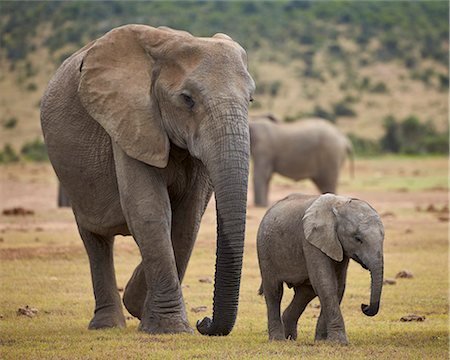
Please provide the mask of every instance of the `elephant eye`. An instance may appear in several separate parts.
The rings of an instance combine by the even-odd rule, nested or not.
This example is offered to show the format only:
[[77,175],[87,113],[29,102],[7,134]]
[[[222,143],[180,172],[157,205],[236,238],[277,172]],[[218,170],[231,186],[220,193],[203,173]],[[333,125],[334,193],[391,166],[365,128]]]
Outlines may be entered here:
[[357,243],[362,243],[362,239],[360,235],[356,234],[354,236],[355,241],[359,242]]
[[191,109],[194,107],[195,103],[193,99],[189,95],[182,93],[181,96],[186,105]]
[[254,99],[251,95],[249,101],[251,103],[255,102],[254,101]]

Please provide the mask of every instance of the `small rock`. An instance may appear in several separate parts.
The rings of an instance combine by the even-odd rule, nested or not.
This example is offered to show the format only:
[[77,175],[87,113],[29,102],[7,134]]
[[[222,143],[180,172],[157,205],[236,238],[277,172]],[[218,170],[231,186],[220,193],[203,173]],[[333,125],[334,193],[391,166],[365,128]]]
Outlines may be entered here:
[[311,303],[309,306],[312,308],[316,309],[320,309],[321,307],[321,305],[319,304]]
[[22,207],[13,207],[15,208],[5,209],[3,211],[3,215],[10,216],[18,216],[23,215],[21,216],[29,215],[33,215],[34,213],[34,211],[29,209],[26,209]]
[[128,320],[132,320],[135,318],[132,316],[126,316],[125,319]]
[[182,290],[184,288],[189,288],[191,287],[187,284],[182,284],[181,286]]
[[386,278],[385,280],[384,278],[383,284],[386,285],[394,285],[396,284],[396,280],[388,278]]
[[398,272],[395,277],[396,278],[413,278],[413,274],[409,271],[407,270],[403,270],[399,272]]
[[124,288],[122,287],[117,287],[118,292],[123,292],[124,290]]
[[20,316],[27,316],[31,318],[35,317],[37,315],[38,311],[38,310],[34,308],[30,308],[27,304],[25,307],[22,307],[17,310],[17,315]]
[[414,231],[410,228],[406,228],[408,229],[405,229],[405,233],[408,234],[412,233]]
[[0,319],[3,319],[4,317],[4,315],[2,314],[0,314]]
[[388,211],[383,213],[382,212],[381,217],[385,218],[392,217],[390,218],[394,218],[397,216],[392,212]]
[[202,277],[204,278],[200,278],[199,281],[199,282],[204,283],[212,283],[212,279],[208,277]]
[[207,306],[202,305],[202,306],[195,307],[191,308],[191,311],[195,313],[204,312],[207,310]]
[[421,316],[414,314],[411,314],[404,316],[399,320],[403,322],[407,322],[414,321],[421,322],[425,321],[426,317],[425,316]]

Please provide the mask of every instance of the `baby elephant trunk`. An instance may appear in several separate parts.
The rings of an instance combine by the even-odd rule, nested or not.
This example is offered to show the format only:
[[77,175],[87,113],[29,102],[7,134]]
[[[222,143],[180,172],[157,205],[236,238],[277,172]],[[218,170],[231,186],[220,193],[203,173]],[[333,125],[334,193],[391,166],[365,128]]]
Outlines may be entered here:
[[361,304],[361,308],[364,314],[368,316],[375,316],[379,310],[381,294],[382,290],[383,278],[383,265],[382,262],[380,266],[379,264],[375,269],[369,268],[371,272],[371,290],[370,305],[365,304]]

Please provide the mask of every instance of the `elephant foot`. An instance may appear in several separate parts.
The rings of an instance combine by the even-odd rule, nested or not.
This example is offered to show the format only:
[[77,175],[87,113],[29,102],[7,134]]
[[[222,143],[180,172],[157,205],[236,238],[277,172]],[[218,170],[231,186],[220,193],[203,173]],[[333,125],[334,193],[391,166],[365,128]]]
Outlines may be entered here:
[[340,332],[338,333],[332,333],[327,336],[326,341],[329,342],[337,343],[343,345],[348,345],[348,341],[347,337],[345,333]]
[[141,319],[143,311],[145,300],[147,293],[147,286],[143,266],[141,262],[136,268],[132,276],[128,282],[125,288],[123,296],[123,302],[125,307],[130,314],[136,318]]
[[153,318],[148,321],[141,320],[138,330],[151,334],[167,334],[186,333],[193,334],[194,330],[190,327],[189,323],[185,320],[173,318]]
[[269,330],[269,340],[279,341],[281,340],[285,340],[286,338],[282,329],[272,329],[274,330]]
[[297,330],[296,326],[288,325],[285,324],[284,329],[285,338],[289,340],[291,340],[295,341],[297,338]]
[[94,316],[88,325],[88,329],[91,330],[101,329],[108,328],[126,328],[126,321],[121,309],[117,309],[112,307],[107,307],[96,311]]

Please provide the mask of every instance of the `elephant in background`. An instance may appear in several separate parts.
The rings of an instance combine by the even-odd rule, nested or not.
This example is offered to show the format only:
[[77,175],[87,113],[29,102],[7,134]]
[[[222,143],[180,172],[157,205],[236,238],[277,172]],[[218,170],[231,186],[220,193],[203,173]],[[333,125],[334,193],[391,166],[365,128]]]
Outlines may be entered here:
[[[344,321],[339,306],[344,294],[348,264],[350,257],[371,273],[371,288],[370,305],[361,304],[362,312],[368,316],[375,316],[379,309],[383,280],[383,251],[384,227],[378,214],[369,204],[361,200],[330,194],[315,196],[299,194],[292,194],[277,203],[267,211],[259,227],[257,238],[257,250],[262,279],[260,294],[264,293],[268,314],[269,338],[277,340],[286,339],[296,340],[297,334],[297,321],[310,301],[318,295],[321,306],[321,311],[317,322],[315,339],[347,343]],[[294,298],[281,317],[280,312],[280,304],[283,293],[283,282],[295,290]]]
[[347,156],[351,159],[351,173],[353,177],[353,148],[350,140],[346,137],[333,125],[328,121],[317,118],[300,120],[294,123],[279,123],[272,120],[259,117],[250,122],[251,153],[253,160],[254,201],[256,206],[267,206],[269,185],[273,173],[277,173],[297,181],[303,179],[311,179],[322,193],[335,193],[340,170]]
[[77,51],[63,63],[49,83],[41,104],[41,124],[50,160],[61,183],[70,198],[77,225],[89,257],[95,300],[95,311],[88,328],[125,327],[125,321],[116,282],[113,258],[113,244],[115,234],[132,235],[140,250],[142,260],[127,285],[124,296],[129,311],[140,319],[139,329],[149,333],[168,333],[193,332],[188,322],[180,284],[183,279],[204,211],[214,189],[218,224],[213,319],[207,317],[197,323],[197,330],[206,335],[227,335],[233,328],[237,314],[245,230],[248,172],[250,150],[248,120],[248,108],[255,86],[247,68],[247,56],[242,47],[225,34],[217,34],[210,38],[197,38],[186,32],[163,27],[158,28],[142,25],[127,25],[115,29]]
[[61,183],[58,183],[58,196],[57,203],[58,207],[71,207],[70,200],[66,192],[62,186]]

